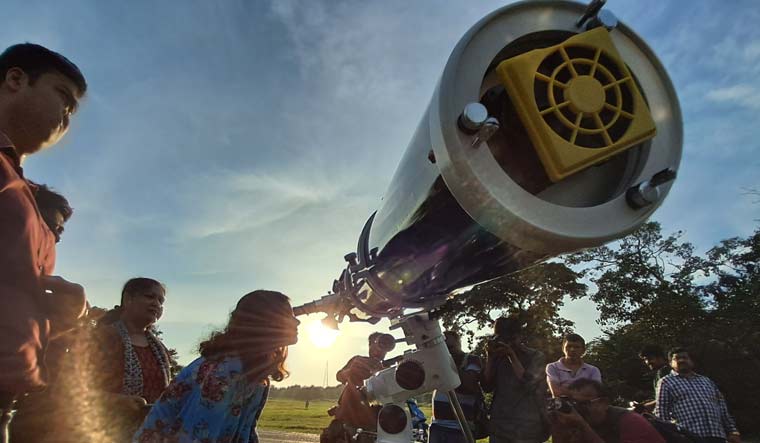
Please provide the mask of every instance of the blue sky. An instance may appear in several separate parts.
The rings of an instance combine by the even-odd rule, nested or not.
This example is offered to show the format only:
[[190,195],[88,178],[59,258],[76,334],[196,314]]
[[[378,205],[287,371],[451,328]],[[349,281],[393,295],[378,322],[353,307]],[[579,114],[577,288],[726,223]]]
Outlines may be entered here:
[[[91,87],[69,134],[59,146],[26,160],[27,176],[53,186],[69,198],[76,211],[59,246],[57,273],[85,285],[91,302],[104,307],[118,303],[120,287],[130,276],[145,275],[165,281],[169,290],[165,316],[160,322],[168,345],[178,349],[185,363],[193,357],[193,347],[215,325],[221,325],[238,298],[254,288],[280,289],[300,304],[322,295],[339,272],[344,254],[354,248],[359,230],[380,199],[425,108],[452,47],[471,25],[506,2],[374,1],[227,1],[107,2],[88,0],[6,2],[0,36],[6,46],[23,40],[39,43],[66,54],[84,70]],[[760,217],[760,206],[742,188],[760,188],[759,122],[760,102],[760,9],[755,1],[609,1],[607,7],[642,36],[666,65],[679,95],[684,117],[685,144],[680,177],[656,218],[669,230],[683,229],[701,251],[723,238],[751,233]],[[330,373],[364,345],[369,328],[345,323],[339,340],[329,350],[317,350],[305,336],[291,351],[289,383],[321,384],[325,359],[332,359]],[[588,339],[598,333],[595,308],[585,301],[569,304],[564,311]]]

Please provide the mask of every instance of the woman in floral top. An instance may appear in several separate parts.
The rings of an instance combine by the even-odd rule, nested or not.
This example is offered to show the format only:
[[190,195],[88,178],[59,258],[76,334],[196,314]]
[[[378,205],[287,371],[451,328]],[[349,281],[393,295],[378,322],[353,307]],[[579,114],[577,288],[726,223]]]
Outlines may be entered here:
[[294,317],[288,298],[279,292],[258,290],[244,296],[238,303],[225,330],[215,333],[200,345],[200,357],[181,371],[153,407],[133,439],[136,443],[177,443],[204,442],[254,443],[258,441],[255,429],[257,420],[266,402],[270,379],[280,381],[289,374],[284,368],[288,345],[296,344],[298,320]]

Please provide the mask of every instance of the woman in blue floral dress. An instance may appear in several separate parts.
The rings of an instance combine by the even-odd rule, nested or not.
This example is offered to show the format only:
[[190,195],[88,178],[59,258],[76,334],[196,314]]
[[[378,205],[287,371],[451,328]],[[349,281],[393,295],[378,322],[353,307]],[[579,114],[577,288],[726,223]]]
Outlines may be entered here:
[[288,374],[284,367],[288,345],[296,344],[298,320],[294,317],[288,298],[279,292],[258,290],[244,296],[238,303],[225,330],[214,333],[199,346],[200,357],[182,370],[158,400],[133,438],[134,443],[257,443],[256,423],[265,404],[271,380],[282,381]]

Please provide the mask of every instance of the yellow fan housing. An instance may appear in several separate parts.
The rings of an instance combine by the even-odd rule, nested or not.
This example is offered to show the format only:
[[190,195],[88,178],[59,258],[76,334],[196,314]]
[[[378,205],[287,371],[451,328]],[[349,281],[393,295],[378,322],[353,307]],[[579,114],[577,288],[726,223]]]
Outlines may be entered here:
[[614,45],[607,30],[600,27],[574,36],[555,46],[534,50],[506,60],[499,64],[497,71],[533,144],[550,180],[556,182],[655,136],[656,128],[647,106],[631,74]]

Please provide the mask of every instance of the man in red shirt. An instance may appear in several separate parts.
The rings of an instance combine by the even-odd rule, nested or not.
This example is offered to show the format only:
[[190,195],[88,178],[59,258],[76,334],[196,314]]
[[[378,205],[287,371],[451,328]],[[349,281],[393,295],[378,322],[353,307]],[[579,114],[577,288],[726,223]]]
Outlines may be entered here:
[[38,45],[28,43],[11,46],[0,55],[0,246],[0,362],[0,442],[7,442],[7,430],[16,396],[45,387],[44,352],[50,338],[72,326],[85,310],[85,293],[81,286],[52,275],[55,262],[55,235],[46,225],[35,201],[32,185],[24,178],[21,163],[24,158],[58,142],[68,130],[70,118],[76,110],[78,101],[86,92],[86,82],[78,68],[63,56]]
[[665,440],[649,422],[641,415],[628,410],[610,405],[607,389],[600,382],[589,379],[578,379],[569,385],[570,400],[574,407],[568,412],[557,411],[554,415],[558,425],[574,431],[565,436],[562,441],[574,441],[586,443],[665,443]]

